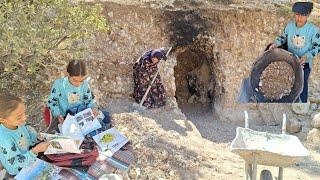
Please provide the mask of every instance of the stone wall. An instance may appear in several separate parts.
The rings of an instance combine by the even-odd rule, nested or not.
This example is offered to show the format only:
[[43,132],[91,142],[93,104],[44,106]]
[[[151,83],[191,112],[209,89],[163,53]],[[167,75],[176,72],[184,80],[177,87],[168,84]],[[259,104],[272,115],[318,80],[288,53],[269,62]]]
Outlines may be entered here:
[[[174,11],[154,9],[131,6],[126,6],[109,3],[105,5],[106,13],[110,26],[110,34],[107,36],[100,35],[95,44],[96,48],[89,60],[91,69],[93,69],[96,75],[92,78],[100,83],[94,83],[99,85],[97,89],[109,96],[128,96],[132,90],[132,66],[135,61],[146,49],[174,45],[179,48],[194,44],[193,40],[199,35],[205,35],[212,37],[209,42],[215,46],[208,54],[215,55],[215,58],[219,60],[219,64],[213,63],[213,69],[219,69],[220,73],[217,77],[219,82],[223,88],[221,91],[220,103],[233,102],[238,93],[239,85],[241,79],[249,74],[250,67],[255,58],[260,54],[267,43],[272,41],[277,32],[275,32],[279,23],[283,25],[284,19],[276,20],[276,16],[272,14],[272,27],[267,27],[266,19],[261,17],[268,15],[268,12],[237,10],[178,10]],[[166,79],[172,78],[173,73],[170,69],[176,64],[175,60],[179,52],[175,51],[171,56],[167,62],[166,70],[170,73],[164,73],[163,76],[169,96],[174,96],[175,92],[175,86]],[[255,23],[256,17],[261,18]]]
[[[243,78],[249,76],[251,65],[263,52],[264,48],[282,31],[289,18],[288,16],[284,16],[281,12],[256,9],[237,8],[201,9],[161,9],[129,5],[122,5],[110,3],[105,3],[105,14],[110,25],[110,31],[108,35],[99,35],[95,43],[96,51],[94,51],[88,60],[90,67],[93,80],[92,82],[93,88],[100,96],[117,97],[128,97],[132,92],[133,87],[132,80],[132,65],[141,54],[146,50],[150,48],[155,48],[163,46],[174,46],[175,50],[170,56],[166,63],[162,64],[161,73],[168,95],[169,96],[174,96],[176,91],[176,87],[174,75],[174,68],[177,64],[176,60],[182,49],[192,46],[202,48],[208,55],[211,60],[211,66],[215,80],[214,104],[215,114],[219,119],[231,121],[236,121],[244,109],[252,110],[257,120],[263,116],[260,112],[263,105],[247,104],[249,105],[239,105],[236,101],[238,95],[241,82]],[[310,82],[310,92],[312,100],[319,98],[319,82],[316,77],[319,73],[318,63],[315,63]],[[202,41],[204,38],[209,47],[202,43],[197,44],[197,40]]]

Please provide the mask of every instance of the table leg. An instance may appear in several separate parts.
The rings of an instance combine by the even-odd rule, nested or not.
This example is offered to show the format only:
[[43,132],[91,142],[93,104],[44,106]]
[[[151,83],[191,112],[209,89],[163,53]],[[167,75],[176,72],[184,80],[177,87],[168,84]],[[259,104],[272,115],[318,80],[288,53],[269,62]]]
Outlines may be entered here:
[[278,180],[283,180],[283,167],[279,167],[279,169]]
[[252,180],[256,180],[257,176],[257,164],[255,163],[253,164],[252,165]]
[[245,168],[246,180],[252,180],[252,164],[250,164],[246,162],[245,163]]

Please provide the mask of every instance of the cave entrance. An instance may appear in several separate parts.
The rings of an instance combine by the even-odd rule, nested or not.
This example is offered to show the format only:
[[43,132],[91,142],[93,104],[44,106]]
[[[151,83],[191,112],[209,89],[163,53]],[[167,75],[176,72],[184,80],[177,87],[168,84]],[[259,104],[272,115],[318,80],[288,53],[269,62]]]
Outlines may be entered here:
[[210,66],[211,62],[207,54],[202,50],[196,48],[190,47],[186,47],[178,49],[176,58],[177,60],[177,64],[174,69],[175,73],[176,92],[175,96],[180,107],[181,108],[187,105],[195,106],[193,105],[209,106],[213,104],[214,99],[214,90],[215,80],[213,77],[213,73]]

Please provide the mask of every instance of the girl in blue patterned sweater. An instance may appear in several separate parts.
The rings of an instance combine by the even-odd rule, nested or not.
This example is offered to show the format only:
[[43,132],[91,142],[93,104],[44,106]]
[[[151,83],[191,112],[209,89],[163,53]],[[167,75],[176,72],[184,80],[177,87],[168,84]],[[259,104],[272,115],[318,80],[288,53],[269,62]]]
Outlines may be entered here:
[[[67,70],[68,76],[58,79],[54,81],[48,101],[48,106],[53,116],[53,122],[50,128],[49,133],[53,129],[57,129],[58,122],[62,123],[69,112],[72,116],[73,115],[87,108],[91,108],[96,117],[99,113],[99,112],[95,103],[93,94],[90,89],[88,80],[87,75],[86,67],[84,62],[79,60],[74,60],[68,63]],[[110,119],[108,111],[102,111],[104,118],[101,123],[102,127],[101,131],[110,127]]]
[[43,142],[36,145],[37,141],[37,134],[35,130],[31,127],[25,125],[26,122],[25,107],[21,99],[8,94],[1,94],[0,97],[0,157],[0,161],[2,165],[10,175],[16,175],[23,167],[27,167],[32,161],[36,159],[38,153],[46,151],[46,150],[50,143]]

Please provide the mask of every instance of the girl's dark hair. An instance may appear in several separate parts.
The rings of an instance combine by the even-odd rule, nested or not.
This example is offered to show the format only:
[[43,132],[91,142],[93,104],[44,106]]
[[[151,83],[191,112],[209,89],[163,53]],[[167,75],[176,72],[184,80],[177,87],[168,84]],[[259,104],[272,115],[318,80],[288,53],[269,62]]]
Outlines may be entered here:
[[69,75],[69,76],[73,77],[71,76],[85,76],[87,74],[86,71],[86,67],[84,62],[80,60],[73,60],[70,62],[69,63],[67,67],[67,71]]
[[18,107],[19,103],[21,103],[23,102],[22,99],[19,98],[10,94],[6,93],[1,93],[0,96],[0,118],[4,118],[2,119],[9,117],[12,112],[13,111]]

